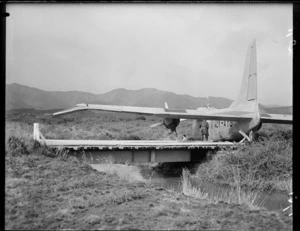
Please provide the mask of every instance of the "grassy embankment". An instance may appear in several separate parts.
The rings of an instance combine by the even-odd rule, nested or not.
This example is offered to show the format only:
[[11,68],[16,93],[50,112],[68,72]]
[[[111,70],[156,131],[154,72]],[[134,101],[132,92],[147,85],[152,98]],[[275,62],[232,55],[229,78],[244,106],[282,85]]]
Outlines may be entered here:
[[[193,176],[189,171],[184,170],[182,179],[184,192],[188,195],[193,195],[199,198],[208,198],[214,201],[218,201],[222,200],[231,203],[246,204],[252,207],[260,207],[263,202],[259,197],[262,192],[269,193],[276,191],[288,194],[292,189],[292,130],[290,126],[278,125],[263,125],[262,129],[258,132],[254,142],[240,147],[236,150],[225,149],[216,153],[207,156],[207,160],[199,165]],[[229,187],[226,193],[218,191],[212,192],[207,192],[200,186],[202,182],[206,183],[208,182]]]
[[[130,182],[133,188],[138,186],[139,182],[143,183],[144,181],[137,168],[129,167],[125,169],[119,168],[112,163],[110,159],[103,159],[102,175],[92,169],[88,160],[84,159],[80,161],[77,158],[70,156],[65,152],[55,151],[51,149],[40,145],[33,140],[27,141],[21,137],[12,136],[8,140],[7,150],[5,155],[6,163],[6,176],[5,225],[6,229],[53,229],[70,228],[89,229],[98,225],[102,222],[102,228],[109,224],[110,217],[102,216],[95,212],[97,208],[116,205],[139,199],[145,196],[142,192],[128,189],[121,189],[125,182]],[[119,191],[111,191],[111,185],[120,185]],[[118,223],[115,227],[123,223]]]

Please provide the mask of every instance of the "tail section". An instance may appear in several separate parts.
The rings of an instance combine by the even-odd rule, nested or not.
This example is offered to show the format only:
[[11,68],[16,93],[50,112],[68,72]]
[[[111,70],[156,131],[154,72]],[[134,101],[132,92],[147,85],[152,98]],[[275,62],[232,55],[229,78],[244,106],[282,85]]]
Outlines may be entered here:
[[245,65],[242,82],[239,94],[235,101],[229,106],[231,107],[229,108],[238,106],[241,104],[249,104],[246,102],[253,101],[256,103],[257,97],[257,75],[256,48],[256,40],[252,40],[254,41],[249,45],[247,53]]

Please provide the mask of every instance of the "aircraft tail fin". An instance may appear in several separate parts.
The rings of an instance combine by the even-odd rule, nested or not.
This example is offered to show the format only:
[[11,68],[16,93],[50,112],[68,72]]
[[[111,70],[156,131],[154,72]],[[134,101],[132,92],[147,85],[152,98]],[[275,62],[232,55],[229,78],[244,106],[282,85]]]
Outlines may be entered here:
[[242,82],[239,94],[235,101],[229,106],[231,107],[235,107],[239,105],[239,104],[243,104],[249,101],[256,101],[257,99],[257,74],[256,47],[256,40],[254,39],[248,48],[245,64]]

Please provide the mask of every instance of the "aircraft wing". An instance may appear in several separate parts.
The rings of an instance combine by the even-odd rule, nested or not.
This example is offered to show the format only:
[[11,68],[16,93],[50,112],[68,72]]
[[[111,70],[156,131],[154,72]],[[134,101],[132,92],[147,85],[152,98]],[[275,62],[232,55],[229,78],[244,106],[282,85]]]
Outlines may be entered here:
[[291,124],[293,123],[292,116],[292,115],[275,114],[262,114],[261,117],[261,122],[264,123],[272,123],[287,124]]
[[152,115],[165,118],[184,119],[196,119],[217,120],[227,120],[231,121],[250,120],[256,115],[252,112],[236,111],[227,111],[222,109],[218,110],[210,111],[202,111],[183,109],[156,108],[148,107],[121,106],[108,105],[86,104],[77,104],[75,108],[73,108],[54,113],[53,115],[55,116],[68,113],[85,110],[95,110],[116,112],[127,113],[132,113],[144,115]]

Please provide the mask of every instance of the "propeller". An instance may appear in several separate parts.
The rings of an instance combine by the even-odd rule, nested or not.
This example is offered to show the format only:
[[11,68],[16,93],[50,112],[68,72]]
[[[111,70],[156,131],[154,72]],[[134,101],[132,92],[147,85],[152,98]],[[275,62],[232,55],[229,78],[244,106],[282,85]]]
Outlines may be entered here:
[[[164,125],[164,122],[163,121],[155,124],[150,125],[151,129],[152,128]],[[168,109],[168,105],[166,101],[165,100],[164,108],[167,109]]]
[[167,102],[165,100],[165,109],[168,109],[169,108]]
[[[167,124],[173,123],[172,121],[174,120],[165,118],[163,121],[155,124],[150,125],[151,129],[152,128],[164,125],[168,128],[169,125]],[[164,109],[165,107],[165,109],[169,109],[167,102],[165,101]],[[185,119],[180,119],[178,123],[178,124],[174,125],[177,127],[179,123],[179,122],[187,120]],[[171,122],[165,122],[165,120],[169,121]]]
[[163,121],[155,124],[153,124],[149,127],[153,128],[156,127],[163,125],[164,125]]

